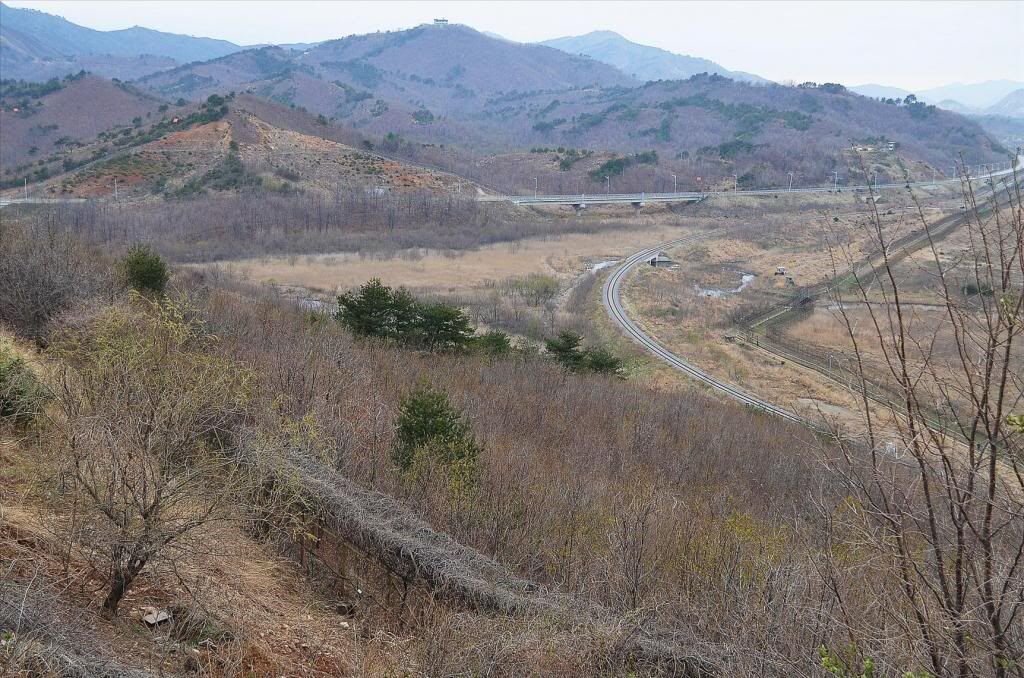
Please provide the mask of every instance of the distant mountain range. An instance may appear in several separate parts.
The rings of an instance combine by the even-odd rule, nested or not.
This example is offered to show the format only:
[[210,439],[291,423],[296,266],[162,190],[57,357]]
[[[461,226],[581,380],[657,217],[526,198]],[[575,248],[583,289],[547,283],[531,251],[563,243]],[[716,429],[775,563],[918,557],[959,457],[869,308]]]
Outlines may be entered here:
[[[271,102],[317,121],[324,131],[350,130],[359,137],[357,145],[389,152],[447,154],[452,147],[475,158],[492,154],[528,154],[527,166],[545,165],[555,177],[576,173],[588,191],[610,174],[661,172],[698,182],[736,175],[740,184],[779,185],[792,171],[807,181],[820,181],[838,169],[852,176],[863,164],[851,147],[872,148],[871,166],[894,176],[908,166],[950,167],[958,157],[975,164],[1003,159],[1007,151],[974,121],[925,104],[897,105],[859,96],[836,84],[785,86],[724,69],[711,62],[638,45],[609,32],[584,36],[596,58],[575,53],[576,48],[520,43],[487,35],[462,25],[423,25],[407,30],[352,36],[293,49],[277,46],[244,49],[231,43],[137,29],[109,32],[93,31],[45,14],[2,7],[0,63],[5,79],[0,108],[6,127],[25,135],[6,152],[3,182],[16,182],[46,155],[60,154],[97,129],[117,145],[173,127],[174,110],[221,99]],[[11,83],[12,76],[39,81],[83,69],[122,79],[122,83],[75,78],[51,86]],[[508,182],[521,181],[507,165],[493,163],[489,176],[505,171]],[[98,110],[91,99],[117,102],[110,110]],[[87,124],[75,118],[88,112],[97,119]],[[893,141],[899,154],[885,151]],[[56,156],[47,167],[59,168]]]
[[[287,105],[301,107],[358,128],[381,133],[394,132],[436,143],[459,143],[481,148],[506,148],[514,131],[502,122],[521,113],[525,97],[548,95],[548,100],[603,88],[633,88],[639,82],[607,64],[540,45],[530,45],[492,38],[467,27],[426,25],[403,31],[368,34],[324,42],[301,52],[274,47],[246,50],[205,62],[192,63],[138,79],[137,84],[168,98],[201,99],[216,93],[244,91]],[[536,137],[528,123],[526,133]]]
[[1000,115],[1012,117],[1024,118],[1024,88],[1020,88],[1008,94],[995,104],[985,109],[986,113],[992,115]]
[[581,54],[613,66],[641,81],[672,80],[682,80],[701,73],[717,74],[740,81],[763,83],[770,82],[756,75],[739,71],[731,71],[710,60],[671,52],[658,48],[635,43],[612,31],[595,31],[584,35],[558,38],[539,43],[573,54]]
[[855,86],[851,88],[855,92],[874,98],[897,98],[902,99],[911,94],[915,95],[918,100],[960,113],[984,115],[1001,115],[1015,117],[1024,116],[1020,103],[1020,91],[1024,89],[1024,81],[1002,80],[996,80],[977,83],[957,83],[913,92],[904,89],[874,84]]
[[3,77],[38,80],[61,76],[84,69],[112,77],[134,77],[182,63],[211,59],[244,49],[228,41],[171,34],[140,27],[111,31],[99,31],[80,26],[57,16],[34,10],[13,8],[0,3],[0,63],[3,67]]

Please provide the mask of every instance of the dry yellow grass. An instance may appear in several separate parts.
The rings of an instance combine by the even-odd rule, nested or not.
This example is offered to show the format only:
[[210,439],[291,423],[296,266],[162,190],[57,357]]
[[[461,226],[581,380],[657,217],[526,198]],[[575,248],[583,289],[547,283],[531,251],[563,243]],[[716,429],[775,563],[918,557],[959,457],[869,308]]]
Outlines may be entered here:
[[[703,370],[812,420],[821,420],[851,429],[858,429],[862,421],[860,410],[862,404],[855,391],[831,380],[812,370],[778,358],[749,346],[726,342],[723,320],[728,312],[749,290],[738,295],[719,298],[699,297],[693,289],[685,266],[675,270],[642,267],[630,277],[623,295],[628,312],[650,336]],[[694,383],[674,370],[674,377],[656,370],[651,376],[656,384],[669,387],[673,381]],[[891,417],[880,408],[873,408],[874,415],[884,422]]]
[[363,257],[353,253],[247,259],[219,265],[231,272],[254,281],[301,287],[328,293],[351,288],[377,276],[387,285],[402,285],[415,290],[447,292],[465,291],[492,281],[535,273],[543,273],[566,279],[580,273],[589,263],[622,257],[650,244],[677,237],[684,232],[680,227],[647,225],[637,229],[621,229],[592,234],[574,234],[497,244],[470,251],[444,252],[415,250],[401,252],[390,258]]

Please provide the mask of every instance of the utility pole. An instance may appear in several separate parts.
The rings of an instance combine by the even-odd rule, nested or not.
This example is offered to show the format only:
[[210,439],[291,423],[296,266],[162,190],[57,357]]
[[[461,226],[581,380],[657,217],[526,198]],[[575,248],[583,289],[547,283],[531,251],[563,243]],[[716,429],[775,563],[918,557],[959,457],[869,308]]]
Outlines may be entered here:
[[794,174],[793,172],[789,172],[789,184],[788,191],[792,191],[793,186]]
[[677,176],[674,174],[672,174],[673,182],[673,192],[676,193],[678,192],[677,181]]
[[539,187],[538,179],[536,176],[535,179],[535,197],[536,199],[538,195]]
[[118,202],[118,196],[117,179],[118,178],[114,177],[114,198],[115,202]]
[[27,179],[27,177],[25,177],[24,182],[24,200],[28,200]]
[[834,191],[832,192],[838,192],[838,171],[834,171]]
[[606,194],[610,194],[610,175],[606,175]]

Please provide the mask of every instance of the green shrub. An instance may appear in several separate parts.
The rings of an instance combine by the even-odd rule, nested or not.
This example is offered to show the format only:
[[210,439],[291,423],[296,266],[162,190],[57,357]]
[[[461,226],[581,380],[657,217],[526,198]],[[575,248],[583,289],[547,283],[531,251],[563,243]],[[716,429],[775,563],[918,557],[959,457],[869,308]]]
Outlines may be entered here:
[[838,652],[823,645],[818,649],[822,667],[829,673],[837,678],[874,678],[875,672],[874,662],[870,657],[858,661],[856,647],[852,645]]
[[506,333],[496,330],[486,332],[482,335],[474,337],[471,343],[471,347],[476,351],[485,355],[492,356],[502,356],[507,355],[512,352],[513,348],[509,337]]
[[622,367],[622,361],[609,351],[601,347],[581,349],[582,335],[568,330],[559,333],[558,338],[546,340],[545,345],[548,352],[554,360],[570,371],[577,372],[592,372],[602,374],[619,374]]
[[45,390],[27,364],[8,347],[0,344],[0,420],[20,425],[27,424],[36,416],[45,400]]
[[418,344],[430,350],[455,350],[465,347],[472,338],[474,331],[467,316],[461,309],[441,303],[419,304],[416,320],[415,335],[411,337],[412,343]]
[[545,343],[547,351],[557,362],[570,371],[578,371],[582,365],[582,353],[580,347],[582,336],[574,332],[566,330],[561,332],[556,339],[548,339]]
[[544,133],[552,130],[566,122],[566,118],[558,118],[550,121],[541,121],[534,124],[532,128],[536,131]]
[[640,164],[658,164],[657,152],[652,150],[634,154],[630,156],[615,158],[607,161],[597,168],[588,173],[592,180],[600,180],[607,176],[617,176],[622,174],[629,167]]
[[414,112],[412,116],[415,121],[420,124],[430,124],[435,120],[435,116],[427,109],[423,108]]
[[587,371],[604,374],[619,374],[622,366],[622,361],[608,350],[602,347],[585,349],[583,355],[583,368]]
[[381,283],[380,279],[372,279],[355,291],[345,293],[338,297],[338,310],[335,318],[356,335],[394,340],[404,345],[435,350],[459,351],[468,347],[475,331],[467,315],[459,308],[441,303],[426,303],[418,301],[404,288],[393,289]]
[[966,296],[992,296],[993,291],[990,285],[986,282],[980,282],[970,281],[965,283],[961,287],[961,292]]
[[146,293],[163,294],[169,278],[169,270],[167,265],[161,257],[149,246],[140,244],[132,247],[121,262],[120,266],[122,277],[128,286],[140,292]]
[[1006,419],[1009,426],[1018,433],[1024,434],[1024,414],[1010,414]]
[[444,392],[425,385],[419,385],[401,401],[395,445],[392,454],[393,461],[404,472],[411,468],[418,455],[425,455],[445,467],[463,470],[475,467],[480,450],[469,426],[458,409],[453,406]]

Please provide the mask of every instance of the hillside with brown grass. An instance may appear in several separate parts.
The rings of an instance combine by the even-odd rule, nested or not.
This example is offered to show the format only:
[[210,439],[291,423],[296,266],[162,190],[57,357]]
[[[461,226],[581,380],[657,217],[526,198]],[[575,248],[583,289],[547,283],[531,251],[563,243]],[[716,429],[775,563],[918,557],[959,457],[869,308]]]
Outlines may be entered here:
[[18,171],[17,166],[42,160],[54,154],[58,155],[95,138],[98,134],[122,125],[130,125],[134,117],[149,123],[163,112],[158,110],[166,101],[128,86],[90,75],[71,80],[67,80],[57,90],[42,96],[27,96],[14,87],[6,90],[0,100],[0,125],[3,129],[3,142],[0,146],[0,169],[6,179]]
[[[899,561],[917,564],[914,583],[946,575],[931,556],[905,552],[887,535],[934,515],[935,532],[911,531],[935,552],[993,568],[995,582],[1019,585],[1019,418],[1010,402],[990,417],[1001,454],[994,466],[959,464],[970,449],[926,436],[945,461],[928,479],[954,472],[998,479],[970,508],[972,517],[990,506],[999,528],[967,540],[992,545],[991,553],[959,545],[947,495],[929,499],[915,487],[921,472],[889,438],[875,442],[848,430],[814,431],[669,380],[614,338],[603,345],[594,307],[599,273],[591,272],[568,290],[541,269],[482,289],[488,295],[458,303],[369,283],[337,297],[337,314],[234,278],[218,266],[171,268],[152,246],[178,260],[300,247],[380,250],[408,239],[450,237],[449,246],[476,247],[482,237],[506,238],[582,227],[577,218],[505,223],[478,203],[416,192],[384,199],[359,190],[321,200],[310,194],[172,201],[156,206],[107,204],[20,206],[5,214],[0,241],[0,321],[8,328],[0,354],[2,430],[0,626],[4,632],[0,661],[30,674],[145,675],[448,675],[462,671],[493,675],[813,676],[833,666],[867,666],[886,675],[910,669],[941,674],[946,662],[960,661],[976,676],[997,676],[1024,641],[1011,615],[1020,597],[993,599],[995,616],[976,615],[985,587],[965,588],[963,611],[929,607]],[[701,263],[708,282],[727,287],[729,261],[757,257],[762,270],[808,236],[781,205],[767,227],[759,207],[711,252],[680,254],[681,261]],[[637,282],[661,304],[692,280],[672,282],[673,269],[652,269]],[[611,369],[589,370],[562,358],[573,327],[587,328],[584,349]],[[1020,298],[1002,290],[998,306],[982,294],[961,308],[998,317]],[[951,637],[933,643],[937,659],[919,639],[956,622],[972,629],[970,645]],[[710,206],[691,226],[720,225],[742,207]],[[899,217],[880,224],[869,215],[857,223],[882,237],[901,231]],[[852,209],[864,202],[837,194],[818,197],[814,207]],[[809,254],[791,262],[796,275],[817,277],[823,265]],[[906,522],[893,525],[880,505],[893,496]],[[1019,202],[1007,214],[1014,243],[1022,237]],[[1005,361],[1016,365],[1015,324],[1008,322]],[[210,135],[231,126],[233,113],[192,132]],[[754,354],[750,368],[769,376],[779,366]],[[916,610],[927,616],[920,627],[906,627]],[[861,240],[843,241],[855,259]],[[580,310],[559,309],[562,295]]]
[[[33,194],[54,197],[91,198],[114,198],[116,183],[118,197],[128,200],[149,197],[186,198],[206,192],[260,191],[285,194],[304,190],[324,194],[347,190],[457,193],[464,184],[468,194],[472,191],[469,183],[453,175],[392,159],[348,144],[359,143],[359,135],[329,130],[310,115],[252,97],[216,97],[200,105],[170,108],[152,99],[153,111],[126,124],[116,124],[91,137],[92,129],[104,123],[74,130],[82,135],[76,142],[65,139],[47,155],[33,151],[40,159],[31,171],[23,165],[5,168],[6,183],[17,189],[21,172],[30,172]],[[61,110],[74,109],[76,101],[95,101],[95,89],[64,87],[41,98],[38,110],[51,112],[49,118],[59,119]],[[109,120],[122,120],[123,111],[109,111]],[[113,91],[123,91],[120,87],[106,83]],[[87,81],[105,82],[88,76]]]

